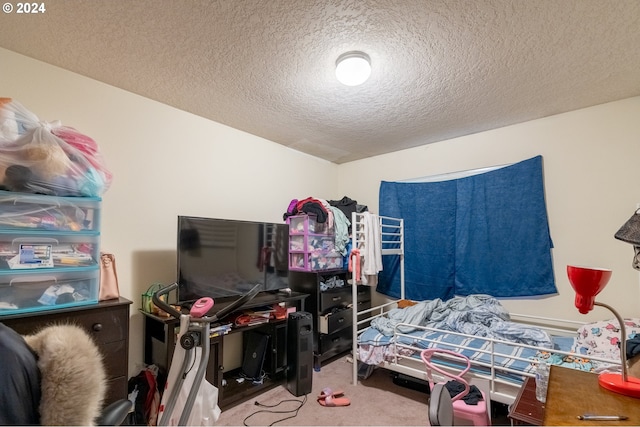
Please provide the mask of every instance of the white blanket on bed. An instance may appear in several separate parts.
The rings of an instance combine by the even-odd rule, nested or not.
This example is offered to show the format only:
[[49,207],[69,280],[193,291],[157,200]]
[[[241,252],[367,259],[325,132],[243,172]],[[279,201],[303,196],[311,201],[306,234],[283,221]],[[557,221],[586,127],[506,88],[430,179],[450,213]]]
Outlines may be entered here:
[[413,331],[415,327],[400,324],[406,324],[430,327],[448,331],[483,337],[489,337],[514,342],[523,343],[535,346],[552,347],[551,340],[547,333],[539,328],[531,327],[511,321],[508,313],[498,300],[488,295],[472,295],[465,297],[455,297],[447,301],[443,301],[439,299],[424,301],[412,306],[401,309],[391,309],[386,316],[373,319],[371,325],[387,336],[392,336],[397,326],[399,332],[406,333]]

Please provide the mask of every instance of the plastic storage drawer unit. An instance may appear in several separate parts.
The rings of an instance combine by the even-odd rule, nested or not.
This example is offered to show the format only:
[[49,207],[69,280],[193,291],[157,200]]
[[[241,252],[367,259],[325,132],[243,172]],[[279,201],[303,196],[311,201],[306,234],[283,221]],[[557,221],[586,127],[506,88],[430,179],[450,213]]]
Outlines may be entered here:
[[53,310],[81,305],[98,303],[99,283],[100,228],[100,197],[61,197],[0,191],[0,321],[2,316],[36,311]]
[[326,252],[335,250],[335,240],[333,235],[312,236],[296,235],[291,235],[289,239],[290,247],[290,251],[324,251]]
[[99,268],[95,266],[89,269],[77,267],[53,274],[52,270],[35,274],[30,269],[17,272],[13,270],[9,271],[4,270],[0,271],[0,319],[4,315],[56,309],[98,303],[99,277]]
[[98,265],[99,253],[99,235],[74,234],[57,232],[45,233],[27,231],[21,232],[0,230],[0,270],[39,270],[44,268],[65,269],[71,267],[88,267]]
[[338,269],[342,267],[345,258],[335,250],[335,238],[334,229],[325,223],[318,223],[315,215],[297,215],[287,218],[287,222],[289,226],[289,269],[300,271],[320,271]]
[[317,217],[312,214],[308,215],[297,215],[288,217],[287,221],[289,225],[289,231],[291,235],[298,234],[325,234],[334,235],[334,229],[328,226],[328,223],[321,223],[317,221]]
[[295,253],[290,253],[290,259],[289,268],[292,270],[307,271],[319,271],[341,269],[343,262],[343,257],[338,253],[334,251],[329,252],[317,252]]
[[66,197],[48,196],[4,191],[0,191],[0,229],[19,230],[40,230],[73,232],[92,231],[100,231],[99,209],[101,198]]

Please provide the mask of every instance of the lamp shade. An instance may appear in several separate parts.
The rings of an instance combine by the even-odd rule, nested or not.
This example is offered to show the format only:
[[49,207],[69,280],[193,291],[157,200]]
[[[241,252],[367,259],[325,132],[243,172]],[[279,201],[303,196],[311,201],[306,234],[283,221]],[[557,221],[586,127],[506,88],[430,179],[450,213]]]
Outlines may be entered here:
[[607,284],[611,276],[612,271],[608,269],[594,268],[567,265],[567,274],[571,285],[576,293],[575,304],[581,314],[585,314],[593,309],[596,295],[598,295]]
[[612,312],[618,322],[621,336],[620,343],[620,358],[622,374],[615,372],[604,372],[599,375],[598,382],[602,387],[613,392],[636,398],[640,398],[640,379],[629,376],[626,355],[626,351],[627,335],[624,320],[614,308],[606,304],[595,301],[595,298],[607,284],[613,271],[606,269],[575,266],[567,265],[567,274],[571,285],[576,293],[575,304],[581,314],[585,314],[592,310],[595,305],[601,306]]

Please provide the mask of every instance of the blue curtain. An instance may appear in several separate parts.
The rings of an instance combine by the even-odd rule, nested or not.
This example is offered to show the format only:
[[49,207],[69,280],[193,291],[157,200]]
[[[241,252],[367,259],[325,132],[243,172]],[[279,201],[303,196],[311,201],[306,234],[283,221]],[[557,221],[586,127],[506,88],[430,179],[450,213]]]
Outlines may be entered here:
[[[531,159],[485,173],[448,181],[417,183],[382,182],[379,195],[380,215],[403,218],[405,226],[405,297],[415,300],[449,299],[455,295],[488,294],[497,297],[531,296],[557,293],[553,271],[551,252],[552,246],[545,203],[541,155]],[[395,257],[384,257],[377,290],[389,296],[400,297],[399,260]]]

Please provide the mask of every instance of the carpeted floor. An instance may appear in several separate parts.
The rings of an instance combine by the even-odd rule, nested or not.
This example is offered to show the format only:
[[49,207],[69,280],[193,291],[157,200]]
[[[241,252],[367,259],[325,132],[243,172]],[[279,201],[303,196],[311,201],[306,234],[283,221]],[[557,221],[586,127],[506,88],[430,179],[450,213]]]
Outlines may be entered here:
[[[344,356],[323,365],[320,372],[313,372],[313,381],[312,392],[306,398],[293,396],[285,387],[279,386],[245,402],[223,412],[215,425],[233,426],[279,425],[288,426],[395,426],[428,425],[427,414],[427,394],[394,384],[390,372],[383,369],[377,369],[367,380],[359,382],[357,386],[352,385],[352,365]],[[330,387],[334,390],[343,390],[351,405],[342,407],[326,407],[319,404],[316,399],[324,387]],[[279,405],[271,408],[256,405],[256,402],[265,405]],[[278,421],[288,417],[292,417],[280,422]]]
[[[402,381],[394,382],[392,372],[382,369],[376,369],[370,377],[354,386],[352,382],[352,366],[347,356],[340,356],[332,361],[326,362],[322,367],[320,372],[313,372],[313,381],[312,392],[306,397],[295,397],[283,386],[279,386],[260,395],[223,412],[216,424],[224,426],[264,426],[268,425],[291,426],[429,426],[427,415],[428,395],[426,391],[399,385]],[[316,398],[325,387],[343,391],[350,401],[350,405],[343,407],[326,407],[319,404]],[[494,426],[503,425],[511,425],[507,415],[507,406],[493,402],[492,407],[492,422]]]
[[[393,373],[384,369],[375,369],[370,377],[354,386],[351,382],[352,366],[347,356],[342,356],[325,364],[319,372],[313,372],[313,386],[310,395],[298,397],[294,396],[283,386],[279,386],[223,412],[216,424],[224,426],[265,426],[269,425],[288,426],[426,426],[430,424],[427,415],[428,394],[420,386],[415,389],[400,385],[402,381],[393,382]],[[330,387],[334,390],[342,390],[349,399],[351,404],[343,407],[326,407],[319,404],[316,399],[324,387]],[[492,407],[492,422],[494,426],[504,426],[511,425],[505,405],[493,402]]]

